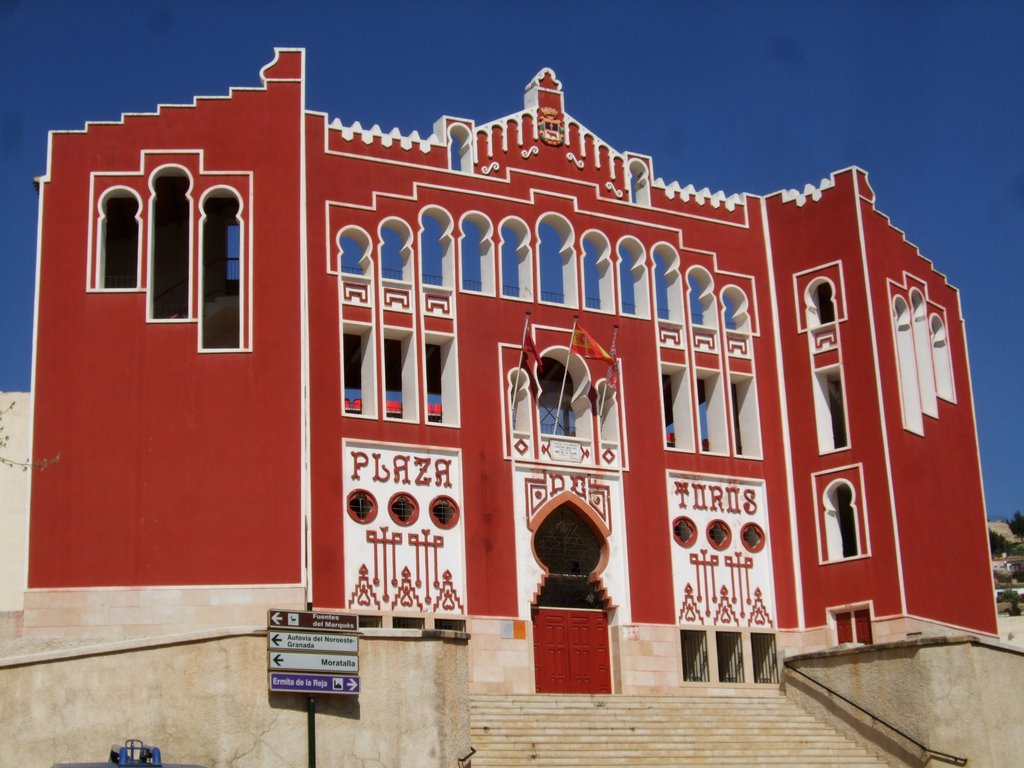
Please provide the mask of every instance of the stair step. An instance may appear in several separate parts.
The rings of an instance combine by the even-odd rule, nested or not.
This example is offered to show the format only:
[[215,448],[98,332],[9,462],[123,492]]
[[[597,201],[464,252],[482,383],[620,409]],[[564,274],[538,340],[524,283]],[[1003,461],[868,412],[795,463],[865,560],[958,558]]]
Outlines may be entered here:
[[759,693],[755,695],[654,697],[626,696],[571,696],[546,694],[509,696],[475,695],[470,697],[471,741],[477,752],[472,759],[472,768],[560,768],[565,765],[604,768],[631,766],[723,766],[742,765],[875,767],[886,766],[849,739],[812,717],[779,692]]

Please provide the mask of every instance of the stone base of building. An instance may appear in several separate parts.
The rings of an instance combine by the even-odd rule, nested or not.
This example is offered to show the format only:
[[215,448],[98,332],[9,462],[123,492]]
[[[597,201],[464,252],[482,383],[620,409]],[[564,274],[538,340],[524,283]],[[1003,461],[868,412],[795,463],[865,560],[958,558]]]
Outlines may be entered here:
[[306,590],[300,585],[272,586],[105,588],[56,590],[27,590],[24,597],[25,605],[21,634],[26,637],[102,637],[157,636],[210,628],[266,626],[267,608],[278,607],[304,608]]

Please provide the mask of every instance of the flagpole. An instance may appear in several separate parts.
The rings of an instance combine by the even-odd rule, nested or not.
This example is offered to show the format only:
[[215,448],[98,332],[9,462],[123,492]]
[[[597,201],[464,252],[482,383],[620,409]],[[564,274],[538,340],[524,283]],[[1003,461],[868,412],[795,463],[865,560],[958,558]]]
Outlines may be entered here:
[[[564,367],[563,378],[559,393],[558,407],[555,414],[555,434],[557,434],[557,428],[561,415],[561,408],[566,380],[567,380],[569,362],[572,352],[573,343],[575,339],[575,335],[578,319],[578,315],[574,315],[574,320],[570,336],[570,343],[567,349],[567,354]],[[567,430],[568,424],[565,425]]]
[[[602,430],[603,409],[606,394],[610,384],[606,373],[606,386],[602,391],[598,406],[598,445],[600,445],[603,439]],[[618,362],[616,344],[618,325],[614,326],[611,348],[612,361],[611,365],[617,368]]]
[[[521,369],[525,355],[525,342],[530,323],[531,312],[526,310],[524,321],[524,326],[521,341],[520,357],[517,366],[517,373]],[[511,406],[511,410],[512,416],[511,420],[513,433],[516,425],[516,405],[520,388],[520,378],[517,374],[516,385],[513,391]]]

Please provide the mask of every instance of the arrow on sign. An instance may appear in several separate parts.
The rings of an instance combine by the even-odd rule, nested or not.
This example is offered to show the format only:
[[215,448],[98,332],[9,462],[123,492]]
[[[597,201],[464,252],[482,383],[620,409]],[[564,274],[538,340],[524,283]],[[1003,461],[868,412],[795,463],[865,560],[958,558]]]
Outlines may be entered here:
[[347,677],[334,677],[332,680],[332,689],[339,692],[352,693],[359,692],[360,688],[360,682],[358,677],[352,676]]
[[276,612],[270,616],[273,624],[277,625],[281,623],[282,615]]
[[279,634],[275,634],[271,639],[273,643],[276,647],[280,645],[281,637]]
[[283,662],[283,657],[279,654],[272,658],[275,665],[280,666]]

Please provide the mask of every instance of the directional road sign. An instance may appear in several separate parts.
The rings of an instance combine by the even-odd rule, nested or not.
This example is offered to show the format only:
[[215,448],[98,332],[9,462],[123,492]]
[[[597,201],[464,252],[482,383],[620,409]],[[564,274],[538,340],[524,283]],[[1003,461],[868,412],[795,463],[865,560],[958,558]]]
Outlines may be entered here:
[[280,631],[269,629],[268,634],[268,649],[323,651],[339,653],[357,653],[359,646],[359,637],[355,635],[328,633]]
[[296,611],[281,609],[271,609],[268,613],[268,626],[272,628],[305,629],[339,631],[356,631],[358,627],[358,620],[356,615],[348,614],[326,613],[307,611]]
[[277,651],[271,650],[268,654],[268,663],[270,671],[286,670],[318,672],[355,673],[359,671],[358,655],[336,655],[329,653],[317,653]]
[[360,690],[360,676],[348,676],[305,674],[282,672],[269,672],[269,687],[271,691],[336,694],[358,694]]

